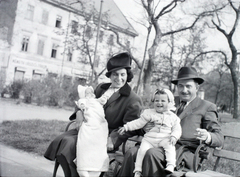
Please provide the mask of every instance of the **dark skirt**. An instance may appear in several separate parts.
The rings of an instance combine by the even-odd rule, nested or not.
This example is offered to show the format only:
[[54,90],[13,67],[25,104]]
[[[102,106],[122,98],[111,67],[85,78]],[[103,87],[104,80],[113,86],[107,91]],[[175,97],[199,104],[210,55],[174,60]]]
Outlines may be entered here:
[[44,157],[52,161],[56,159],[56,157],[61,155],[65,157],[68,163],[69,164],[74,167],[75,167],[75,165],[73,161],[76,157],[76,147],[78,131],[76,129],[72,129],[66,132],[65,132],[57,137],[51,142],[44,155]]

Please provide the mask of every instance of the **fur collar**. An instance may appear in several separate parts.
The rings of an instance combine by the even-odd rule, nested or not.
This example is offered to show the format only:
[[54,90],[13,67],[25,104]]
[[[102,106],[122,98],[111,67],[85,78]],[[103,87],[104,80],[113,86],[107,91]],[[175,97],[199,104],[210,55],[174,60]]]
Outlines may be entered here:
[[[126,83],[124,86],[119,89],[119,94],[125,96],[129,96],[131,92],[131,87]],[[111,83],[105,83],[100,86],[103,90],[106,90],[110,87]]]

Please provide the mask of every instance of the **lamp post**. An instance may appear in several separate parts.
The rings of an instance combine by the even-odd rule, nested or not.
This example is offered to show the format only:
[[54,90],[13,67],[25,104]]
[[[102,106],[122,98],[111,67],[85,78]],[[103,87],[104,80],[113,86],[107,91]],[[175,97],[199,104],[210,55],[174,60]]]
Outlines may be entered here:
[[[63,76],[63,72],[64,62],[66,54],[67,42],[69,30],[69,26],[68,24],[65,37],[64,42],[64,49],[62,61],[61,65],[60,78],[60,82],[62,83]],[[70,22],[70,19],[71,13],[69,10],[68,18],[68,22]]]
[[91,84],[93,84],[94,80],[94,67],[96,59],[97,53],[98,41],[99,37],[99,33],[101,24],[102,16],[102,10],[103,0],[101,0],[100,9],[98,21],[97,34],[95,46],[94,56],[93,60],[92,71]]
[[150,34],[151,32],[152,26],[151,22],[148,28],[148,32],[146,40],[144,54],[143,58],[142,67],[140,71],[140,72],[137,85],[136,93],[139,94],[140,90],[140,83],[142,78],[142,74],[144,69],[146,57],[147,48]]

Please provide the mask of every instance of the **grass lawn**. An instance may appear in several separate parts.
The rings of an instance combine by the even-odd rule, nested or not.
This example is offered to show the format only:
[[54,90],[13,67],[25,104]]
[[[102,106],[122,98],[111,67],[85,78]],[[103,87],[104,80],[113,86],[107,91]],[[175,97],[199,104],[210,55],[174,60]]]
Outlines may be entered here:
[[67,122],[54,120],[47,121],[43,120],[20,120],[16,121],[3,121],[1,125],[0,126],[1,137],[0,142],[18,149],[25,150],[23,151],[34,153],[39,155],[42,156],[46,150],[50,142],[57,136],[65,131],[65,128],[67,124]]
[[[50,143],[55,137],[64,132],[68,122],[55,120],[47,120],[49,121],[41,120],[19,120],[17,121],[3,121],[0,125],[1,138],[0,141],[2,143],[24,151],[34,153],[43,156],[43,155],[47,148]],[[235,176],[240,176],[240,163],[223,159],[222,159],[217,170],[219,172]],[[227,123],[224,122],[228,122],[229,117],[225,117],[222,124],[222,128],[227,128],[231,129],[240,133],[239,127],[240,125],[239,121],[235,122]],[[228,140],[224,147],[240,152],[240,141]],[[210,160],[204,163],[204,169],[208,169],[213,170],[213,165],[216,159],[212,158]]]

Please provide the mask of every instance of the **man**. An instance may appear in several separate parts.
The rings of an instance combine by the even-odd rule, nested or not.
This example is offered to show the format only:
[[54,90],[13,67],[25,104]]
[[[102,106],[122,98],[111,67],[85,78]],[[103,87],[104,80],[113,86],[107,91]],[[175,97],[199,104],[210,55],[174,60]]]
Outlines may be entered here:
[[[196,69],[192,67],[182,67],[178,73],[177,79],[172,81],[173,84],[177,85],[180,102],[180,104],[177,108],[176,114],[178,115],[181,120],[182,131],[182,135],[176,146],[178,160],[177,166],[182,163],[187,169],[193,170],[193,162],[194,152],[197,147],[200,143],[200,141],[207,144],[212,147],[219,147],[223,145],[223,135],[221,132],[220,126],[217,119],[218,118],[217,109],[214,104],[202,99],[197,96],[197,92],[199,88],[199,85],[203,83],[204,79],[198,76]],[[142,176],[163,176],[167,175],[164,170],[166,163],[163,150],[162,148],[153,148],[148,150],[143,161]],[[127,152],[124,159],[121,169],[118,176],[133,176],[132,171],[132,166],[134,166],[134,161],[136,153],[136,148]],[[184,150],[184,152],[179,153],[182,146],[187,146]]]
[[[197,95],[197,91],[199,90],[199,85],[205,81],[200,77],[199,77],[195,68],[191,67],[182,67],[179,71],[177,79],[172,81],[173,84],[177,85],[180,101],[180,105],[177,111],[177,114],[181,120],[181,124],[183,132],[181,137],[178,143],[177,147],[180,147],[182,145],[187,145],[195,149],[199,144],[200,140],[205,143],[212,147],[218,147],[222,146],[223,142],[223,136],[219,125],[217,119],[218,118],[217,109],[215,105],[205,100],[200,99]],[[183,153],[180,157],[182,161],[184,161],[186,167],[193,170],[193,159],[194,153],[190,150]],[[180,161],[180,159],[177,160]]]

